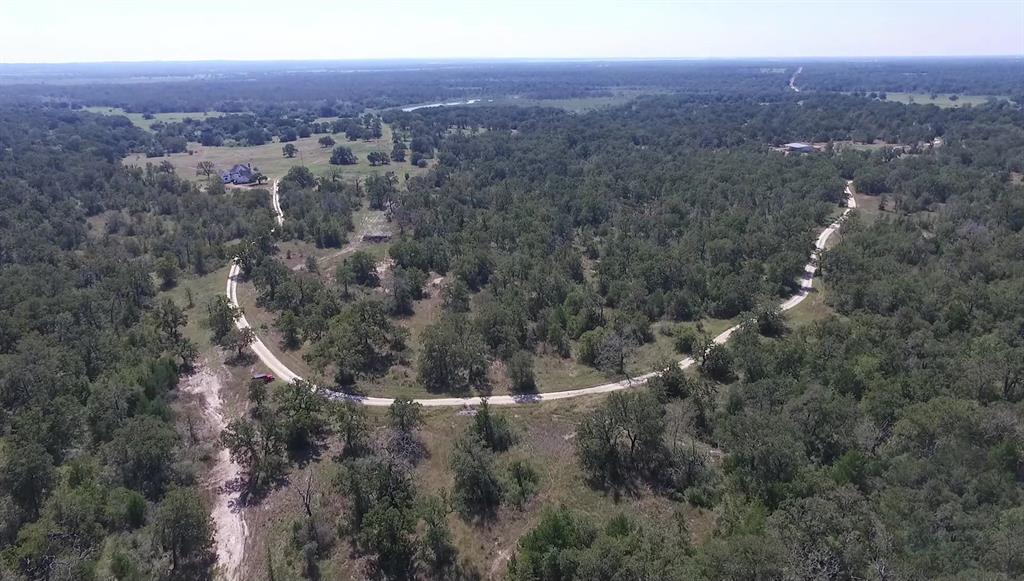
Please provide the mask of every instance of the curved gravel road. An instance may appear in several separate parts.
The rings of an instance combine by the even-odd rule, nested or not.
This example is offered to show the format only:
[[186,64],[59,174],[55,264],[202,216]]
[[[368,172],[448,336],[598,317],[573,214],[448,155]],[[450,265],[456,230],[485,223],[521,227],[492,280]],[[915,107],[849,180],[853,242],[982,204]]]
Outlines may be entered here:
[[[491,405],[509,405],[533,403],[607,393],[642,385],[660,372],[650,372],[639,376],[586,388],[522,395],[502,395],[486,397],[448,397],[415,399],[418,403],[430,407],[459,407],[479,405],[485,398]],[[817,259],[820,252],[824,249],[829,238],[838,230],[850,211],[857,206],[851,187],[853,183],[848,181],[845,190],[847,197],[847,206],[839,217],[822,231],[815,242],[815,249],[805,267],[798,292],[780,304],[780,310],[785,311],[792,309],[806,299],[813,288],[812,282],[817,269]],[[277,379],[291,381],[301,378],[277,358],[258,337],[251,347],[258,357]],[[349,395],[323,390],[325,396],[335,399],[347,399],[371,406],[390,406],[395,399],[389,398]],[[226,293],[232,306],[239,307],[237,292],[237,279],[241,271],[237,264],[232,264],[227,281]],[[277,179],[272,189],[272,203],[279,225],[283,224],[284,217],[280,204]],[[740,326],[736,325],[725,330],[712,340],[717,344],[724,344]],[[685,370],[696,362],[691,356],[679,361],[679,366]],[[248,328],[250,325],[243,314],[235,323],[239,329]]]

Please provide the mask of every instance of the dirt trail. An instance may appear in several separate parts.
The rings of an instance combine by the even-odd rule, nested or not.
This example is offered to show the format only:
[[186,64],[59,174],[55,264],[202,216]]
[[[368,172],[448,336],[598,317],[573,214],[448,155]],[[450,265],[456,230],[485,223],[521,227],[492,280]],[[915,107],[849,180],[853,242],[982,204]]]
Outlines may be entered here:
[[[231,461],[228,450],[216,443],[212,466],[208,475],[206,484],[215,495],[211,513],[215,530],[215,547],[217,555],[219,577],[227,581],[238,581],[248,530],[241,507],[236,504],[238,496],[237,485],[241,471],[240,466]],[[213,442],[227,424],[220,394],[222,387],[220,379],[204,364],[182,383],[182,391],[198,396],[205,430],[203,436]]]
[[789,88],[795,92],[799,93],[800,89],[795,83],[798,75],[803,71],[803,67],[801,65],[794,73],[791,77],[789,83]]
[[349,254],[369,246],[363,239],[364,235],[374,232],[384,231],[387,227],[384,211],[379,212],[369,213],[363,217],[350,241],[341,249],[331,254],[319,258],[319,262],[325,262],[341,256]]
[[[490,396],[487,400],[491,405],[515,405],[609,393],[642,385],[652,378],[661,374],[657,370],[645,374],[610,383],[585,388],[532,394]],[[821,232],[815,242],[814,251],[805,267],[798,292],[778,306],[781,311],[790,310],[806,299],[813,290],[813,278],[818,268],[817,263],[819,253],[825,249],[827,241],[841,226],[845,218],[857,206],[851,181],[847,182],[844,192],[847,197],[847,206],[840,216]],[[251,347],[263,363],[281,380],[290,381],[301,378],[282,362],[257,338]],[[425,407],[460,407],[481,405],[483,397],[448,397],[444,398],[426,398],[413,400]],[[324,391],[325,398],[353,400],[369,406],[387,407],[394,402],[393,398],[360,396]],[[237,294],[237,278],[241,270],[236,262],[230,270],[226,288],[226,293],[232,305],[238,307]],[[725,344],[740,326],[735,324],[712,339],[717,344]],[[680,368],[685,369],[696,363],[691,356],[677,362]],[[250,327],[244,315],[235,324],[240,328]],[[801,66],[791,81],[803,70]],[[278,213],[279,220],[283,220],[283,214]]]

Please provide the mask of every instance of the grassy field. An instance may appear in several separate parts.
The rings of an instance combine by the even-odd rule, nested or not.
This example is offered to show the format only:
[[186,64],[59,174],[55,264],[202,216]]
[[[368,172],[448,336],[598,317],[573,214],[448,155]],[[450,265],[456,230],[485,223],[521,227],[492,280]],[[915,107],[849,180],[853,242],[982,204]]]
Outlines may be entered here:
[[893,215],[891,207],[893,203],[891,197],[887,200],[891,208],[882,211],[879,206],[883,196],[871,196],[857,193],[855,197],[857,204],[856,214],[861,222],[869,225],[884,215]]
[[[486,579],[503,579],[508,560],[514,551],[518,539],[537,524],[543,507],[565,506],[601,524],[621,512],[659,525],[670,526],[672,516],[677,509],[685,516],[693,543],[700,544],[711,535],[715,521],[715,513],[670,501],[643,488],[618,496],[588,487],[576,460],[574,443],[576,424],[602,400],[598,397],[548,403],[543,406],[518,406],[501,409],[509,418],[519,438],[518,444],[498,458],[500,473],[514,460],[527,459],[541,477],[536,496],[521,509],[502,507],[495,520],[482,523],[470,523],[453,513],[448,519],[461,559],[468,561]],[[271,555],[278,575],[299,566],[296,549],[290,543],[293,522],[304,513],[298,490],[290,486],[272,492],[259,509],[248,512],[250,530],[268,530],[268,535],[257,535],[248,551],[246,578],[265,578],[267,553]],[[420,436],[428,451],[427,457],[414,468],[413,477],[419,493],[436,495],[453,485],[447,457],[454,441],[473,419],[453,409],[427,410]],[[333,532],[343,517],[341,502],[331,482],[338,469],[332,458],[340,451],[334,445],[316,460],[292,472],[287,480],[302,486],[312,477],[316,491],[314,511]],[[345,539],[320,562],[320,579],[348,579],[363,578],[360,561]],[[386,423],[385,410],[369,410],[372,423],[379,427]],[[670,403],[669,410],[670,426],[679,411]]]
[[956,100],[950,99],[951,95],[945,94],[933,97],[927,93],[886,92],[886,101],[908,104],[912,103],[917,104],[933,104],[942,108],[957,108],[969,105],[980,105],[986,103],[989,99],[998,98],[998,97],[975,95],[958,95]]
[[[197,367],[206,367],[218,377],[223,388],[220,392],[226,416],[233,417],[238,416],[247,404],[247,386],[253,370],[267,371],[255,357],[240,361],[231,360],[224,351],[212,343],[209,329],[206,324],[208,303],[216,296],[224,293],[230,267],[226,265],[201,276],[182,277],[174,288],[160,292],[158,298],[170,298],[183,309],[188,321],[184,331],[185,336],[195,342],[199,350]],[[180,392],[179,399],[173,406],[182,418],[196,419],[202,415],[203,403]],[[215,450],[215,434],[208,434],[206,438],[198,443],[198,449],[202,450],[204,455]],[[190,445],[188,452],[191,457],[195,452]],[[212,460],[203,456],[202,461]]]
[[788,328],[795,329],[803,327],[825,318],[833,313],[832,309],[826,303],[827,293],[820,277],[816,276],[812,282],[813,290],[799,305],[784,313]]
[[126,117],[139,127],[150,132],[154,123],[161,122],[169,123],[182,121],[187,118],[203,120],[207,118],[225,116],[224,112],[180,112],[158,113],[153,114],[153,119],[145,119],[142,113],[129,113],[120,108],[102,107],[86,107],[85,110],[90,112],[109,115],[120,115]]
[[291,142],[300,152],[293,158],[287,158],[282,153],[282,144],[277,141],[258,146],[237,147],[217,146],[204,146],[193,142],[188,144],[188,152],[170,154],[165,156],[148,158],[143,154],[131,154],[122,161],[126,164],[143,166],[147,163],[157,164],[166,160],[174,166],[178,175],[200,181],[206,178],[194,175],[197,164],[202,161],[211,161],[218,171],[226,170],[236,164],[250,163],[272,179],[282,177],[292,166],[307,165],[315,174],[324,175],[335,169],[347,178],[362,177],[393,170],[402,182],[406,174],[410,176],[424,174],[428,169],[414,166],[408,163],[395,163],[385,166],[372,167],[366,160],[366,155],[373,151],[382,151],[390,154],[392,143],[391,131],[389,125],[384,125],[383,135],[380,139],[365,141],[347,141],[343,133],[332,135],[338,145],[350,147],[359,160],[356,165],[333,166],[328,163],[333,148],[322,148],[317,141],[324,135],[316,135]]

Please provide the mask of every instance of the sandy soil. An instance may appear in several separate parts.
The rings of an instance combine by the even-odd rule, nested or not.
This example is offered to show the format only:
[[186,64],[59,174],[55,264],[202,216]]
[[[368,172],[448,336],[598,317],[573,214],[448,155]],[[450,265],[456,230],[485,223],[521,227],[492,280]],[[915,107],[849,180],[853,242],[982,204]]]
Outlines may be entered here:
[[[218,572],[221,579],[232,581],[240,580],[239,573],[243,561],[245,544],[248,531],[242,507],[238,503],[241,466],[231,461],[228,450],[217,444],[217,450],[212,459],[212,464],[205,483],[213,498],[212,515],[215,531],[215,547],[218,559]],[[181,390],[196,396],[202,407],[201,411],[204,422],[204,438],[214,442],[227,423],[224,412],[221,394],[222,385],[219,378],[205,363],[191,376],[184,380]]]

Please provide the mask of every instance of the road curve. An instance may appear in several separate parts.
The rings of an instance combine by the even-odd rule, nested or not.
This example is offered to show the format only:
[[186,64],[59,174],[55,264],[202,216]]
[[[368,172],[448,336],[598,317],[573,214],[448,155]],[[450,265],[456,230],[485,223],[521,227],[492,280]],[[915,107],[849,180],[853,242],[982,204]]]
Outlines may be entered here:
[[[485,398],[491,405],[511,405],[535,403],[608,393],[643,385],[660,372],[650,372],[639,376],[618,381],[585,388],[543,393],[516,395],[500,395],[488,397],[459,397],[423,398],[414,400],[426,407],[459,407],[479,405]],[[839,217],[821,232],[815,242],[815,248],[801,278],[799,291],[779,305],[780,310],[786,311],[795,307],[808,297],[813,288],[813,278],[817,270],[818,257],[829,239],[839,228],[852,209],[856,208],[856,201],[852,191],[852,181],[848,181],[845,190],[847,197],[847,206]],[[301,378],[276,357],[257,336],[251,347],[258,357],[277,379],[289,382]],[[390,406],[395,400],[391,398],[373,397],[344,394],[327,390],[321,390],[325,396],[334,399],[346,399],[370,406]],[[240,274],[240,267],[233,262],[227,281],[226,293],[231,305],[240,308],[237,298],[237,280]],[[272,203],[279,226],[283,224],[284,215],[280,205],[277,180],[275,180],[272,192]],[[740,326],[735,324],[712,339],[717,344],[724,344]],[[679,361],[680,368],[685,369],[696,363],[691,356]],[[239,329],[250,328],[244,314],[235,323]]]

